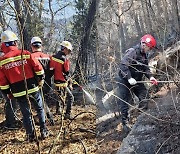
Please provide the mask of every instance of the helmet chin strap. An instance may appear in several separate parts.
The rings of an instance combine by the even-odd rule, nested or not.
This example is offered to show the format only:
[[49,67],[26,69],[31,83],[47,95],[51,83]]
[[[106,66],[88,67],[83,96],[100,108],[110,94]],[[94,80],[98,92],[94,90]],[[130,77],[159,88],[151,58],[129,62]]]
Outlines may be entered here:
[[141,52],[143,53],[147,52],[145,51],[146,45],[144,42],[141,42]]

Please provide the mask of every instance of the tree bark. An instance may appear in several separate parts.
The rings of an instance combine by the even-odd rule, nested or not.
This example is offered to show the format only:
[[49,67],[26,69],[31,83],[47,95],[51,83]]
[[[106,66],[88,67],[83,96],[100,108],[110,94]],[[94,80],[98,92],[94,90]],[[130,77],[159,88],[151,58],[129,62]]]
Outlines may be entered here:
[[150,6],[148,5],[151,5],[151,1],[149,0],[146,2],[147,19],[147,25],[148,27],[147,32],[150,33],[153,31],[152,26],[152,21],[150,11],[150,7],[149,9]]
[[136,12],[134,12],[134,16],[135,24],[136,29],[139,36],[142,36],[142,32],[141,27],[139,21],[138,16]]
[[[20,0],[14,0],[14,5],[17,12],[17,16],[16,17],[18,22],[19,20],[18,27],[21,34],[22,31],[23,37],[22,39],[21,37],[23,44],[21,44],[25,47],[23,48],[29,50],[30,48],[30,44],[29,44],[31,37],[29,34],[30,33],[31,35],[31,27],[30,29],[31,25],[30,27],[31,23],[31,17],[28,11],[27,11],[27,7],[29,6],[23,6],[26,8],[25,10],[25,14],[23,14],[23,8],[22,1]],[[27,5],[30,5],[31,1],[25,1],[29,4]]]
[[125,50],[125,38],[123,24],[123,13],[122,15],[123,11],[122,13],[123,5],[122,7],[123,4],[121,0],[116,1],[118,2],[118,16],[119,22],[118,27],[119,39],[119,43],[120,51],[119,49],[120,53],[120,58],[122,58],[122,54]]
[[174,20],[174,25],[177,32],[178,34],[180,31],[180,19],[178,7],[178,1],[176,0],[172,0],[172,9],[173,13],[172,11],[173,15],[173,20],[174,18],[173,22]]
[[76,80],[84,82],[87,77],[87,64],[88,56],[88,52],[87,48],[89,40],[91,30],[93,26],[93,21],[94,23],[96,13],[100,0],[91,0],[91,1],[88,12],[85,24],[84,32],[84,36],[82,37],[80,46],[79,51],[78,58],[76,63],[75,72],[74,72]]
[[6,22],[3,16],[3,12],[0,11],[0,26],[1,26],[3,31],[4,31],[7,25],[6,26]]

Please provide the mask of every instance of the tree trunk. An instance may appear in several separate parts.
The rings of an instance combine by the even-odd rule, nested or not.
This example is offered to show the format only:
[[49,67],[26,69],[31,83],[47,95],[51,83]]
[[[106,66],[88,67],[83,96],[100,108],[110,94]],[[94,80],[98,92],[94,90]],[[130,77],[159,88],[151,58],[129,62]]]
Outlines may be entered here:
[[151,3],[150,5],[150,0],[148,0],[146,3],[147,19],[147,28],[148,26],[147,32],[150,33],[153,31],[152,26],[152,21],[150,11],[150,7]]
[[147,15],[148,17],[147,13],[146,9],[147,11],[147,6],[145,5],[146,3],[142,0],[141,1],[142,12],[143,14],[142,15],[144,20],[142,21],[144,26],[144,31],[146,34],[149,30],[149,26],[148,19]]
[[[28,24],[31,24],[31,17],[29,13],[28,11],[27,13],[27,7],[24,8],[26,8],[25,10],[25,14],[22,14],[23,7],[22,2],[21,0],[14,0],[14,5],[17,12],[17,16],[16,17],[18,22],[19,20],[18,27],[21,34],[22,31],[23,37],[24,38],[19,38],[24,40],[20,40],[23,42],[22,46],[24,46],[24,49],[30,49],[30,44],[29,44],[31,37],[29,34],[30,33],[31,35],[31,26]],[[29,1],[25,2],[29,4],[27,5],[30,5],[30,2],[32,1]]]
[[93,26],[93,21],[94,23],[96,13],[100,0],[92,0],[90,4],[86,20],[85,25],[84,32],[84,36],[82,37],[80,46],[79,51],[78,58],[76,64],[75,73],[74,71],[75,77],[79,82],[84,82],[87,77],[87,64],[88,56],[88,52],[87,48],[90,35],[91,30]]
[[172,11],[173,17],[174,21],[173,19],[174,23],[174,26],[178,34],[180,31],[180,19],[178,7],[178,1],[176,0],[172,0]]
[[4,31],[7,25],[6,26],[6,22],[3,15],[3,12],[0,11],[0,26],[1,26],[3,31]]
[[[121,55],[123,55],[121,54],[125,52],[125,39],[124,32],[123,23],[121,22],[120,21],[118,29],[119,33],[119,42]],[[122,56],[121,57],[122,59]]]
[[119,49],[120,53],[120,58],[122,58],[122,54],[125,50],[125,38],[123,26],[123,17],[122,13],[123,5],[122,7],[123,4],[121,0],[118,0],[118,13],[119,17],[118,15],[119,23],[118,27],[119,39],[119,45],[120,49],[119,47],[120,51]]
[[[143,17],[139,15],[139,23],[141,27],[142,35],[145,34],[145,25],[143,21]],[[143,13],[142,10],[141,13]]]
[[139,36],[142,36],[142,32],[139,21],[138,16],[136,12],[134,12],[134,16],[135,24],[136,29]]
[[[129,40],[130,38],[128,32],[128,27],[127,29],[128,25],[125,23],[123,23],[123,29],[125,38],[125,42]],[[125,48],[127,48],[127,45],[125,43]]]
[[166,0],[162,0],[163,3],[164,13],[165,24],[167,24],[169,20],[168,7],[167,1]]

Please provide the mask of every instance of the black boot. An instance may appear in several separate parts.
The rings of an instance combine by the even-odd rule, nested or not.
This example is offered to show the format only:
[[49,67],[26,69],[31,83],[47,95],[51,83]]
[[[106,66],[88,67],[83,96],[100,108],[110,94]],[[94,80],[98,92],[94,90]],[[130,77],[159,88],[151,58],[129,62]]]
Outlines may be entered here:
[[27,136],[26,141],[31,142],[36,141],[35,135],[34,132],[31,134],[27,134]]
[[44,139],[48,137],[49,135],[49,130],[48,132],[47,128],[43,128],[45,129],[40,130],[41,134],[41,139]]
[[59,102],[56,102],[56,113],[57,115],[61,115],[61,108]]
[[47,112],[47,117],[49,122],[51,126],[54,126],[55,124],[54,119],[52,114],[48,113]]
[[71,113],[65,113],[64,119],[67,120],[67,119],[72,120],[73,119],[70,114]]
[[13,124],[6,123],[4,127],[5,129],[12,130],[17,130],[18,128],[19,127],[15,124],[17,123],[11,123]]
[[129,125],[130,124],[123,124],[123,132],[128,133],[132,130],[131,129]]
[[124,117],[126,116],[122,116],[122,122],[123,130],[125,133],[129,133],[131,129],[129,125],[129,117],[128,116]]

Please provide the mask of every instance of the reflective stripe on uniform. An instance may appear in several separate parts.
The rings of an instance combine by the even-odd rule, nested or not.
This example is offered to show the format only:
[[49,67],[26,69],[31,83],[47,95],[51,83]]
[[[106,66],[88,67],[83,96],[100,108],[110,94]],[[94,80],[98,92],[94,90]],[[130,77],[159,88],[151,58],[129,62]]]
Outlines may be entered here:
[[[21,60],[21,55],[20,54],[19,56],[8,58],[4,60],[3,59],[0,63],[0,66],[2,66],[10,62],[12,62],[16,61]],[[30,57],[30,55],[24,55],[23,54],[22,59],[29,59]]]
[[43,75],[44,74],[44,70],[42,70],[34,73],[38,74],[36,75]]
[[66,83],[58,83],[60,84],[55,84],[56,87],[67,87],[69,85]]
[[[17,93],[13,93],[14,98],[15,97],[18,97],[26,95],[26,91],[24,91]],[[28,94],[30,94],[39,90],[39,87],[34,87],[36,88],[30,89],[28,90]]]
[[52,57],[53,60],[59,63],[64,64],[64,61],[61,60],[56,58]]
[[6,86],[0,86],[0,89],[5,90],[11,87],[8,85],[4,85]]

